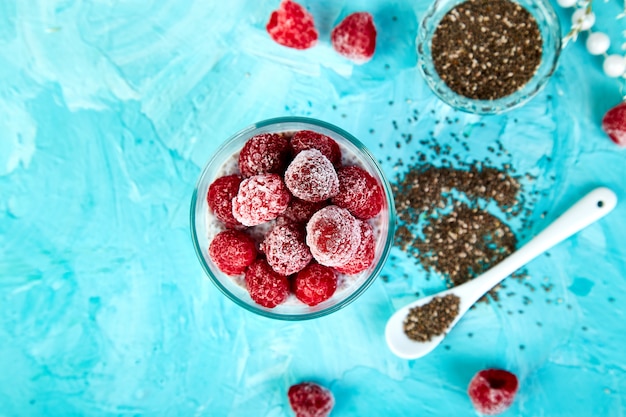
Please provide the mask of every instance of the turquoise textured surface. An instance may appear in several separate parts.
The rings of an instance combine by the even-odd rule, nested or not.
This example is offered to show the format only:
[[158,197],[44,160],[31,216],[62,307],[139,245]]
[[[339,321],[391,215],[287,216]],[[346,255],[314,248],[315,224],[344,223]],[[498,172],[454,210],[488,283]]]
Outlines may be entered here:
[[[454,111],[432,95],[416,69],[415,34],[427,2],[303,0],[316,19],[321,43],[307,51],[293,51],[271,42],[263,27],[278,1],[2,0],[0,10],[0,416],[291,416],[285,393],[290,385],[308,379],[327,385],[336,396],[335,416],[475,415],[465,390],[473,374],[486,367],[502,367],[518,374],[521,389],[507,416],[622,416],[626,411],[626,203],[626,153],[609,141],[600,128],[601,116],[621,99],[618,84],[602,74],[601,59],[589,56],[580,41],[564,50],[558,70],[544,91],[523,107],[498,116],[479,117]],[[313,117],[341,126],[375,150],[390,178],[397,174],[396,160],[423,151],[418,139],[397,149],[403,133],[426,139],[432,130],[443,144],[452,133],[468,132],[468,161],[486,158],[487,147],[499,139],[512,155],[508,160],[520,173],[538,176],[531,187],[543,195],[529,215],[531,229],[512,224],[522,243],[590,189],[602,185],[615,189],[621,202],[612,214],[527,265],[528,279],[536,291],[512,281],[508,287],[519,294],[473,308],[439,349],[423,359],[408,362],[393,356],[384,343],[384,324],[396,308],[415,298],[414,292],[433,293],[443,284],[425,280],[426,273],[395,248],[381,278],[357,301],[332,316],[305,322],[276,321],[253,315],[226,299],[203,274],[191,244],[188,221],[190,200],[199,172],[220,143],[236,131],[262,119],[288,115]],[[361,9],[372,12],[378,29],[378,47],[372,62],[356,67],[333,52],[328,41],[330,30],[344,15]],[[624,24],[614,18],[622,3],[611,0],[597,3],[597,28],[611,34],[617,54]],[[567,27],[571,11],[560,11],[561,20]]]

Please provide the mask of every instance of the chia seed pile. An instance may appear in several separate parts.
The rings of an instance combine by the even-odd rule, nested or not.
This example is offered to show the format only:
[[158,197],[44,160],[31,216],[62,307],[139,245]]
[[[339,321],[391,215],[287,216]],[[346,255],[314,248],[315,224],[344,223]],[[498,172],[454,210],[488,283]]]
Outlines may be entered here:
[[448,294],[443,297],[435,297],[429,302],[421,306],[410,309],[408,314],[403,323],[403,329],[406,335],[411,339],[420,342],[426,342],[431,340],[433,336],[437,336],[443,334],[450,324],[458,315],[460,298],[452,294]]
[[542,38],[536,19],[525,9],[516,3],[506,0],[469,0],[458,5],[448,12],[439,23],[432,38],[432,55],[435,68],[442,80],[455,92],[471,99],[492,100],[508,96],[523,87],[534,75],[541,61],[542,51]]
[[[434,271],[445,277],[447,287],[460,285],[485,271],[502,260],[516,249],[517,239],[508,225],[479,206],[480,201],[493,201],[506,213],[512,216],[519,213],[520,207],[517,196],[521,186],[516,178],[496,168],[473,165],[467,170],[425,164],[411,166],[405,174],[392,185],[399,222],[395,238],[396,245],[416,258],[426,271]],[[491,295],[497,299],[497,293],[492,290]],[[465,198],[461,199],[458,193],[464,193]]]

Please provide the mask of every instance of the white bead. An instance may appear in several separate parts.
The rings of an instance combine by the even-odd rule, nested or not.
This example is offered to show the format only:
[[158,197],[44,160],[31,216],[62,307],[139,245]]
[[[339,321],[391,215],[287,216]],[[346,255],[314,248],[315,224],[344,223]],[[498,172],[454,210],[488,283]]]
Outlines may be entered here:
[[594,32],[589,35],[586,42],[586,47],[589,52],[593,55],[601,55],[605,53],[609,49],[610,45],[610,40],[609,36],[601,32]]
[[577,0],[557,0],[557,2],[559,6],[564,8],[568,8],[576,6],[577,2]]
[[580,29],[584,31],[590,29],[594,25],[595,21],[595,15],[592,11],[587,14],[586,9],[580,8],[573,13],[572,18],[572,24],[576,26],[580,25]]
[[626,60],[623,56],[615,54],[616,55],[611,55],[605,58],[603,65],[603,69],[606,75],[610,77],[618,77],[622,75],[626,72]]

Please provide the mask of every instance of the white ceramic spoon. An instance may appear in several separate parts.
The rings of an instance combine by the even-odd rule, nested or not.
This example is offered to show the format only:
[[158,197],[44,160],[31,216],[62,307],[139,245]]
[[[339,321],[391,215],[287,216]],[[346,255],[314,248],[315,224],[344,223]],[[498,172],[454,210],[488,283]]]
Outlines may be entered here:
[[[518,250],[486,272],[464,284],[418,300],[398,310],[388,321],[385,332],[387,344],[393,353],[400,357],[407,359],[416,359],[429,353],[443,340],[445,336],[463,316],[471,306],[487,292],[512,273],[552,247],[608,214],[617,205],[617,198],[614,192],[607,188],[602,187],[594,190],[581,199],[534,238]],[[459,313],[442,335],[436,336],[427,342],[418,342],[408,338],[403,329],[403,322],[411,308],[424,305],[436,296],[444,296],[448,294],[453,294],[460,298]]]

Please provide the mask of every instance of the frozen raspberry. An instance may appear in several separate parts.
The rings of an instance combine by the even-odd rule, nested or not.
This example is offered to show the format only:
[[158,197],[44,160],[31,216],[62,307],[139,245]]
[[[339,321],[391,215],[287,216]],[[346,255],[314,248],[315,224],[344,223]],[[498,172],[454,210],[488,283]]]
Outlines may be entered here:
[[218,268],[227,275],[238,275],[243,273],[249,265],[253,263],[256,258],[257,254],[256,246],[254,240],[243,231],[231,230],[226,230],[216,235],[211,242],[209,246],[209,255]]
[[266,133],[257,135],[249,139],[245,144],[240,153],[238,161],[241,174],[245,177],[249,177],[255,175],[269,173],[282,174],[289,161],[290,155],[290,145],[288,139],[281,135],[277,134]]
[[296,197],[292,197],[289,205],[287,209],[280,217],[281,222],[286,223],[306,224],[312,215],[319,210],[329,204],[325,201],[317,202],[309,202],[299,199]]
[[357,166],[347,166],[339,169],[337,173],[339,181],[339,192],[336,196],[332,198],[332,203],[336,205],[347,209],[355,216],[364,220],[372,218],[378,214],[382,209],[383,203],[383,191],[377,180],[371,175],[363,169]]
[[331,31],[331,42],[333,47],[338,53],[355,62],[361,64],[370,60],[374,54],[376,43],[376,31],[371,14],[364,12],[350,14],[338,25]]
[[255,226],[274,219],[279,215],[285,211],[289,203],[290,195],[280,176],[275,174],[262,174],[253,176],[242,181],[237,195],[233,200],[233,215],[239,222],[246,226]]
[[268,264],[278,273],[284,275],[291,275],[303,269],[311,260],[312,256],[308,247],[305,242],[304,232],[296,226],[288,224],[281,224],[274,227],[266,236],[261,246],[261,250],[265,253]]
[[495,415],[503,412],[512,404],[518,388],[518,381],[516,376],[508,371],[495,369],[487,369],[479,372],[473,377],[469,385],[468,393],[475,408],[479,413],[487,415]]
[[277,10],[273,11],[267,24],[266,29],[272,39],[278,43],[284,46],[300,50],[309,48],[313,46],[317,43],[318,35],[314,25],[314,21],[312,15],[304,9],[304,7],[290,0],[283,0]]
[[299,152],[290,164],[285,172],[285,183],[287,187],[293,195],[303,200],[313,202],[319,202],[330,198],[337,194],[339,190],[339,181],[335,170],[332,164],[321,152],[316,149],[310,149]]
[[364,221],[360,221],[361,238],[359,247],[356,252],[353,258],[352,258],[345,264],[335,268],[337,272],[348,274],[356,274],[368,269],[374,260],[375,252],[375,246],[373,230],[370,224]]
[[303,382],[290,387],[288,391],[288,398],[291,406],[297,417],[327,417],[334,406],[334,398],[331,392],[327,389],[317,384],[309,382]]
[[339,146],[336,141],[329,137],[319,133],[307,130],[303,130],[294,134],[290,141],[294,154],[296,154],[304,150],[311,149],[318,149],[324,156],[330,160],[333,165],[338,166],[341,161],[341,151]]
[[232,200],[237,194],[242,177],[238,175],[228,175],[216,179],[209,187],[207,195],[207,200],[209,207],[217,218],[219,220],[224,223],[227,227],[231,228],[242,227],[241,223],[234,218],[232,208]]
[[251,297],[256,303],[268,308],[273,308],[285,301],[289,294],[289,283],[286,277],[275,272],[269,265],[265,259],[259,259],[248,267],[245,272],[245,280],[248,291]]
[[335,206],[327,206],[314,214],[307,224],[306,229],[307,234],[306,241],[310,249],[313,256],[320,264],[332,267],[346,264],[355,254],[360,245],[361,231],[358,220],[353,217],[348,210]]
[[311,262],[302,270],[296,276],[293,286],[294,293],[299,300],[310,306],[314,306],[330,298],[335,292],[337,285],[337,278],[334,270],[329,267],[321,265],[315,262]]
[[602,128],[612,140],[614,142],[620,146],[626,147],[626,102],[622,102],[608,111],[605,115],[602,121]]

